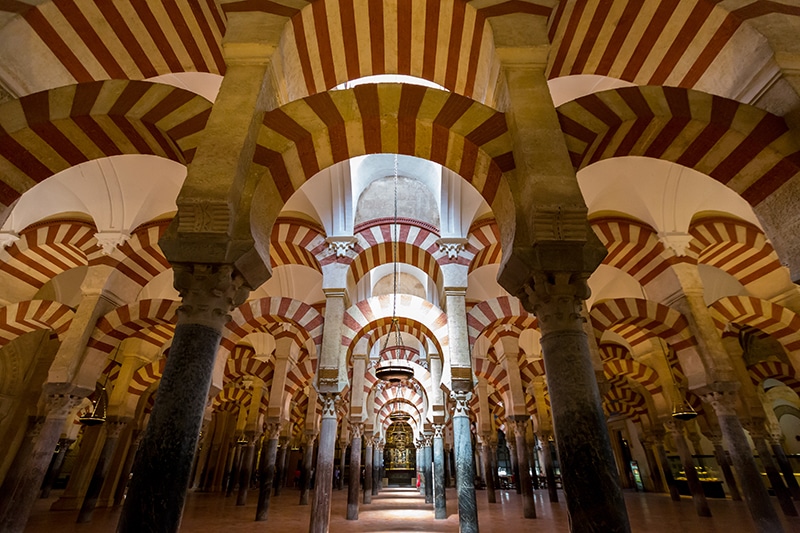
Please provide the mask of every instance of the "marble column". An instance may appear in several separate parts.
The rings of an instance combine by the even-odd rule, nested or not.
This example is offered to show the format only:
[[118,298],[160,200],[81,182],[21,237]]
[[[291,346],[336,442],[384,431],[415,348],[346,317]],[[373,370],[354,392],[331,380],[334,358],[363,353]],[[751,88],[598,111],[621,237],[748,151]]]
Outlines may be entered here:
[[[550,397],[554,431],[558,448],[563,488],[573,531],[585,531],[602,530],[608,533],[626,533],[631,530],[614,458],[594,369],[590,356],[588,339],[583,328],[582,305],[591,293],[586,282],[587,272],[549,272],[534,272],[533,277],[525,287],[524,306],[537,316],[542,334],[540,342],[542,348]],[[556,255],[577,250],[552,250]],[[557,264],[565,264],[567,260],[560,261],[550,257]]]
[[444,428],[444,424],[434,424],[433,445],[433,479],[434,513],[435,519],[447,519],[445,482],[445,461],[444,438],[443,432]]
[[80,509],[81,504],[91,479],[105,440],[105,429],[103,424],[83,427],[76,460],[63,494],[49,507],[53,511],[76,510]]
[[110,420],[105,423],[106,437],[100,454],[83,500],[77,519],[77,523],[86,523],[91,521],[93,512],[97,505],[98,499],[102,488],[109,470],[110,464],[118,443],[120,435],[128,422],[127,420]]
[[710,439],[714,448],[715,457],[728,487],[732,500],[737,501],[741,501],[742,497],[739,491],[736,479],[732,472],[730,460],[727,453],[723,447],[721,435],[712,435]]
[[[272,490],[276,472],[276,465],[279,435],[281,430],[281,424],[276,421],[266,423],[266,425],[261,452],[261,459],[259,477],[259,493],[256,512],[256,521],[262,521],[267,520]],[[245,483],[244,474],[240,483]],[[249,475],[246,482],[249,486]]]
[[252,471],[255,455],[255,451],[257,440],[255,433],[251,431],[245,433],[244,437],[246,441],[242,446],[243,449],[240,452],[240,464],[238,472],[238,488],[236,506],[242,506],[246,505],[250,486],[250,480],[252,476]]
[[382,484],[381,473],[381,464],[383,455],[382,452],[383,448],[380,442],[376,441],[374,447],[373,469],[371,490],[373,496],[378,495]]
[[343,490],[344,479],[345,457],[348,451],[348,447],[345,442],[341,442],[340,449],[340,453],[337,462],[338,462],[337,467],[339,471],[338,479],[334,479],[336,490]]
[[518,415],[514,416],[510,416],[508,422],[513,425],[515,435],[517,460],[519,467],[519,481],[522,493],[523,513],[524,518],[529,519],[536,518],[536,514],[528,457],[526,437],[526,431],[529,421],[529,417],[525,415]]
[[373,449],[374,437],[370,436],[366,438],[364,460],[365,461],[364,470],[363,504],[369,504],[372,502],[374,453]]
[[452,459],[451,458],[452,449],[448,446],[446,446],[445,451],[445,458],[444,456],[445,464],[445,486],[449,487],[453,486]]
[[338,422],[337,417],[337,406],[341,396],[336,393],[319,393],[319,400],[322,404],[322,412],[315,479],[315,488],[309,532],[314,533],[328,533],[330,520],[333,474],[333,465]]
[[359,511],[360,474],[361,470],[362,438],[364,430],[364,423],[351,423],[350,465],[349,476],[346,520],[357,520]]
[[676,502],[680,502],[680,494],[676,484],[668,456],[661,438],[659,438],[656,443],[656,450],[662,466],[662,472],[672,500]]
[[434,503],[433,470],[432,434],[426,433],[424,436],[424,442],[422,450],[422,454],[424,463],[425,491],[425,503],[431,504]]
[[123,466],[120,472],[120,478],[118,482],[114,493],[113,504],[114,507],[121,505],[124,501],[132,468],[143,434],[141,430],[136,429],[132,431],[131,440]]
[[653,490],[657,492],[666,492],[666,487],[664,486],[663,479],[659,466],[653,451],[654,439],[649,435],[640,437],[640,442],[645,453],[645,456],[650,474],[650,478],[653,485]]
[[[516,453],[515,434],[512,428],[512,430],[506,432],[506,445],[509,451],[509,456],[514,482],[514,489],[517,494],[522,494],[522,491],[520,481],[520,472],[517,454]],[[510,429],[511,423],[507,421],[507,428]]]
[[740,385],[736,383],[715,383],[711,385],[716,389],[703,395],[703,400],[711,404],[717,416],[722,434],[730,454],[733,465],[739,479],[743,497],[747,505],[756,527],[758,533],[780,533],[785,530],[774,508],[757,466],[742,426],[736,412],[737,391]]
[[780,442],[780,433],[770,434],[771,447],[779,467],[782,473],[787,486],[794,500],[800,500],[800,486],[795,478],[793,469]]
[[472,393],[468,391],[452,391],[451,396],[455,403],[455,407],[452,419],[453,423],[455,457],[456,469],[456,485],[458,501],[459,519],[459,533],[478,533],[479,529],[474,481],[475,476],[469,414],[469,402],[472,397]]
[[772,489],[778,500],[781,508],[785,516],[798,516],[797,511],[792,500],[791,494],[785,484],[772,458],[769,447],[766,441],[766,432],[763,425],[763,421],[754,421],[748,429],[753,442],[771,485]]
[[698,477],[695,465],[684,435],[684,423],[674,418],[665,422],[666,426],[670,431],[680,457],[697,515],[701,517],[711,517],[712,515],[700,481]]
[[44,480],[40,498],[44,499],[48,498],[52,489],[52,486],[60,474],[63,463],[69,448],[75,441],[74,439],[62,438],[58,440],[58,450],[53,458]]
[[4,481],[4,499],[0,503],[0,531],[11,533],[20,533],[24,530],[31,510],[40,491],[42,483],[63,427],[72,409],[80,403],[81,397],[68,394],[47,394],[45,401],[47,412],[45,419],[37,418],[27,432],[26,437],[29,447],[17,454],[15,462],[21,475],[11,477],[7,474],[8,487]]
[[279,445],[280,445],[276,461],[275,479],[274,486],[274,495],[278,496],[281,494],[284,483],[287,467],[289,441],[288,437],[279,437]]
[[311,483],[311,475],[313,464],[313,454],[316,438],[316,434],[312,432],[306,432],[306,443],[304,451],[302,468],[301,489],[299,505],[309,505],[309,495]]
[[545,474],[547,482],[549,501],[552,503],[558,503],[558,493],[555,475],[553,457],[555,450],[555,444],[550,435],[545,435],[543,446],[543,451],[545,466]]
[[235,437],[231,445],[230,456],[230,467],[228,472],[225,490],[225,497],[231,497],[237,485],[237,481],[240,474],[240,470],[242,461],[242,457],[243,445],[239,444]]
[[134,467],[130,487],[118,523],[118,533],[137,533],[143,531],[177,532],[181,520],[193,459],[197,444],[223,326],[230,320],[229,312],[246,299],[248,291],[242,278],[234,273],[231,265],[174,264],[174,284],[182,298],[172,343],[148,425]]
[[495,477],[492,472],[496,472],[492,458],[495,448],[490,444],[492,436],[491,433],[484,433],[483,438],[482,454],[483,454],[482,460],[487,471],[486,482],[486,490],[488,503],[497,503],[496,494]]

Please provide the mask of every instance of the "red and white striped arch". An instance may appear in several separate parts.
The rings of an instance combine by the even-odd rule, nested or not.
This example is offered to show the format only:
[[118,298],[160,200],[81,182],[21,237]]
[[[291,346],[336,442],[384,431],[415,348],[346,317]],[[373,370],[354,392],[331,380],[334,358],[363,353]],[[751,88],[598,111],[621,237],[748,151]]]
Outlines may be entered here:
[[21,232],[20,239],[5,250],[0,250],[0,270],[34,287],[39,288],[59,274],[68,270],[89,264],[89,255],[98,254],[100,250],[93,235],[98,231],[93,225],[83,221],[64,220],[53,222],[45,222],[32,225]]
[[632,346],[648,341],[652,337],[660,337],[672,348],[667,355],[669,362],[678,374],[682,374],[681,366],[676,354],[697,345],[691,333],[687,319],[679,312],[667,306],[647,300],[632,298],[624,298],[596,302],[589,313],[598,343],[600,342],[603,332],[607,330],[614,331],[625,339]]
[[87,346],[89,353],[99,352],[106,355],[111,353],[120,342],[144,329],[166,324],[174,324],[177,318],[176,313],[181,302],[163,299],[147,299],[114,309],[99,320],[88,342]]
[[577,170],[611,157],[640,156],[666,160],[701,172],[724,184],[755,206],[800,172],[798,156],[800,145],[794,137],[784,119],[748,105],[720,97],[680,88],[647,86],[621,88],[592,94],[562,105],[557,110],[572,162]]
[[172,267],[169,263],[158,245],[158,241],[167,228],[170,221],[166,220],[140,226],[133,232],[128,240],[114,249],[110,255],[95,254],[89,265],[103,264],[113,267],[121,274],[137,285],[143,287],[158,275]]
[[321,265],[336,261],[336,255],[330,252],[323,229],[307,221],[293,218],[282,217],[277,220],[272,229],[270,252],[270,259],[273,268],[285,265],[303,265],[322,273]]
[[747,64],[748,72],[760,71],[764,68],[760,54],[747,55],[762,45],[764,38],[746,24],[749,19],[775,13],[800,15],[797,8],[784,2],[759,1],[737,2],[738,9],[725,8],[720,2],[705,0],[677,0],[666,2],[655,0],[588,0],[579,2],[559,2],[550,22],[549,34],[552,44],[548,74],[549,78],[578,74],[592,74],[612,77],[643,85],[664,85],[690,88],[713,83],[714,87],[733,93],[741,88],[733,85],[736,78],[732,75],[728,86],[721,86],[720,69],[732,70],[727,59],[722,58],[723,64],[715,64],[724,52],[739,51],[737,58]]
[[800,349],[800,316],[788,309],[772,302],[748,296],[729,296],[716,301],[710,307],[712,318],[720,333],[730,324],[738,326],[747,326],[761,330],[775,339],[790,353]]
[[42,300],[30,300],[16,303],[0,308],[0,347],[4,346],[18,337],[27,333],[38,330],[52,330],[62,341],[75,313],[69,307],[58,302]]
[[128,388],[128,393],[135,395],[141,395],[148,391],[152,385],[160,380],[163,374],[166,361],[166,357],[160,357],[159,359],[141,367],[134,373]]
[[417,85],[399,84],[365,84],[349,89],[322,93],[297,100],[265,114],[254,155],[254,162],[264,167],[284,202],[309,179],[323,169],[356,156],[377,153],[394,153],[413,156],[439,163],[466,178],[491,205],[504,173],[515,168],[510,135],[504,114],[460,95]]
[[791,388],[800,395],[800,377],[792,365],[777,361],[762,361],[748,367],[748,372],[752,381],[756,385],[760,385],[767,379],[775,379],[780,381],[785,385]]
[[232,411],[237,411],[243,407],[248,407],[252,402],[252,396],[251,392],[234,385],[229,385],[221,390],[212,400],[212,409],[219,412]]
[[468,332],[470,345],[474,345],[478,337],[485,333],[487,337],[491,334],[498,335],[493,330],[498,328],[502,331],[504,324],[518,331],[526,329],[537,327],[537,322],[535,316],[527,312],[517,298],[509,296],[503,296],[484,301],[473,307],[467,315]]
[[604,406],[608,409],[609,413],[616,412],[629,415],[637,419],[648,412],[645,398],[641,394],[626,386],[613,386],[603,397]]
[[502,394],[509,390],[510,386],[507,372],[503,366],[484,358],[475,358],[473,361],[474,372],[476,376],[484,378],[493,386],[495,390]]
[[419,350],[411,347],[403,346],[395,346],[397,345],[388,347],[380,352],[380,361],[398,361],[411,362],[421,366],[422,361]]
[[[367,343],[368,351],[371,351],[372,347],[377,343],[385,336],[391,334],[393,330],[392,325],[390,320],[380,320],[369,333],[367,337]],[[423,339],[430,338],[430,332],[423,324],[413,321],[399,320],[399,328],[402,333],[407,333],[417,339]]]
[[662,390],[659,380],[659,377],[655,370],[646,365],[634,360],[630,358],[622,359],[609,359],[603,362],[604,373],[610,379],[616,376],[623,376],[639,384],[652,395],[659,394]]
[[483,102],[493,99],[498,66],[491,29],[487,17],[519,12],[548,17],[552,8],[531,2],[508,2],[480,9],[458,0],[325,0],[312,3],[293,16],[284,36],[283,56],[287,67],[303,73],[303,83],[289,89],[300,95],[317,93],[334,87],[346,81],[377,74],[405,74],[427,79],[448,89]]
[[468,242],[466,249],[471,252],[472,256],[469,265],[469,272],[490,264],[499,264],[502,256],[499,229],[494,219],[486,219],[472,225],[468,233]]
[[[416,296],[402,294],[396,296],[397,300],[396,312],[402,326],[411,323],[416,323],[422,331],[436,346],[445,361],[449,356],[449,337],[447,325],[447,316],[443,311],[431,303]],[[382,326],[389,326],[392,320],[395,295],[381,295],[357,302],[346,311],[343,318],[342,345],[351,351],[360,336]]]
[[289,394],[293,395],[302,390],[308,385],[312,384],[313,379],[316,373],[317,365],[317,358],[311,358],[309,357],[299,362],[291,368],[287,374],[285,389]]
[[397,385],[387,386],[374,396],[374,403],[376,410],[380,410],[383,406],[396,401],[403,401],[413,406],[419,413],[424,415],[425,409],[425,400],[424,396],[415,390],[411,385],[401,384]]
[[781,264],[775,251],[763,232],[755,226],[741,220],[721,217],[699,219],[693,222],[688,232],[695,238],[690,242],[689,248],[698,256],[698,262],[719,268],[736,278],[742,285],[747,286],[761,280],[770,273],[780,269]]
[[155,0],[104,2],[78,2],[67,0],[16,0],[0,4],[0,11],[16,13],[17,18],[4,27],[15,29],[17,39],[29,43],[27,49],[40,53],[30,59],[34,64],[58,66],[63,69],[62,77],[67,76],[80,83],[108,79],[143,79],[170,73],[190,71],[224,74],[225,64],[221,48],[222,37],[225,32],[225,20],[219,6],[213,0],[177,0],[166,2]]
[[519,363],[519,367],[521,378],[524,384],[531,384],[536,377],[545,376],[545,371],[544,360],[542,359],[531,360],[527,359],[521,359]]
[[356,236],[358,242],[355,248],[356,255],[352,261],[349,272],[356,283],[368,272],[378,266],[396,261],[419,268],[436,282],[441,282],[442,277],[440,262],[447,261],[447,255],[441,253],[436,242],[439,238],[437,234],[411,221],[399,224],[397,231],[397,256],[394,255],[394,228],[391,220],[382,219],[359,227]]
[[221,343],[221,347],[229,352],[233,350],[238,342],[248,334],[266,325],[277,322],[290,322],[299,330],[304,339],[310,340],[318,347],[321,343],[324,318],[311,306],[301,301],[283,297],[267,297],[246,302],[231,313],[232,319],[224,328]]
[[34,185],[63,170],[90,160],[125,154],[146,154],[160,156],[185,164],[191,160],[211,109],[211,103],[189,91],[165,85],[139,81],[110,80],[63,87],[13,100],[0,105],[0,191],[0,206],[7,207]]
[[616,268],[629,274],[641,284],[646,286],[673,265],[683,262],[692,262],[696,261],[696,256],[689,255],[682,257],[677,257],[672,250],[665,247],[658,237],[656,231],[649,226],[641,222],[623,218],[621,217],[592,219],[591,225],[603,244],[608,250],[608,254],[603,261],[603,264]]
[[237,381],[246,376],[252,376],[261,379],[264,383],[266,388],[270,389],[274,374],[274,365],[273,361],[264,361],[254,358],[255,350],[250,349],[247,354],[237,357],[230,357],[227,359],[225,373],[225,381]]

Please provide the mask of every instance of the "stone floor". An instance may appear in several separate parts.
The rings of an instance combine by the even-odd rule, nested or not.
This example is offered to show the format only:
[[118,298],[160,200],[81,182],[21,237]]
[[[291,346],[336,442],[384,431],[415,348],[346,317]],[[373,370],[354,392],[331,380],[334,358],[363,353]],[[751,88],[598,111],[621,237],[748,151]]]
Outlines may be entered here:
[[[267,522],[254,522],[257,493],[251,492],[247,506],[235,506],[235,497],[226,498],[218,494],[190,493],[184,513],[181,531],[185,533],[222,532],[226,533],[259,532],[304,533],[308,531],[310,506],[298,506],[299,492],[294,489],[285,489],[281,496],[273,497]],[[351,533],[458,532],[458,523],[454,489],[448,489],[448,519],[434,520],[432,505],[426,505],[422,496],[415,489],[385,489],[367,505],[360,505],[359,521],[345,521],[347,489],[334,492],[330,531]],[[666,494],[630,493],[625,495],[633,531],[652,533],[748,533],[756,531],[743,503],[726,500],[709,500],[713,518],[700,518],[695,515],[691,499],[686,497],[680,502],[672,502]],[[546,491],[536,491],[537,519],[523,520],[520,497],[513,491],[498,491],[498,504],[487,504],[486,491],[477,491],[480,533],[518,533],[522,531],[568,531],[568,521],[562,493],[560,503],[549,504]],[[60,493],[54,491],[52,499],[38,501],[25,533],[109,533],[115,530],[119,509],[97,509],[91,524],[74,524],[78,511],[50,511],[49,506]],[[800,532],[800,518],[784,519],[786,533]]]

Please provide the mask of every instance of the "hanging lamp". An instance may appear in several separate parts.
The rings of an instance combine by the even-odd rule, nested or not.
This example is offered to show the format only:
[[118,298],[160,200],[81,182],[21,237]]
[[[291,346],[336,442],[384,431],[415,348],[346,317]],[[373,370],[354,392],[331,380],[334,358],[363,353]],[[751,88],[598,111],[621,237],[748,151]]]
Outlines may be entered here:
[[[393,335],[395,339],[395,347],[404,348],[400,327],[399,319],[396,314],[398,287],[398,242],[399,238],[398,217],[398,155],[394,154],[394,205],[392,258],[393,262],[393,297],[392,302],[393,306],[391,323],[381,353],[385,352]],[[399,383],[413,377],[414,371],[410,365],[404,364],[396,360],[379,363],[375,371],[376,377],[393,384]]]
[[676,402],[673,404],[672,417],[684,421],[692,420],[698,416],[698,414],[691,405],[686,397],[682,394],[680,389],[676,383],[675,386],[676,392],[681,401]]

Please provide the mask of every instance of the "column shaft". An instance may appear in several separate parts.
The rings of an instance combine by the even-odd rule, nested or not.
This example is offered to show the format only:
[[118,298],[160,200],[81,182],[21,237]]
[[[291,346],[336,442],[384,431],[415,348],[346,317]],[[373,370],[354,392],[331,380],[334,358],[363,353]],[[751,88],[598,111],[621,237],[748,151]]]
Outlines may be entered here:
[[364,470],[365,476],[364,480],[363,503],[366,504],[370,504],[372,500],[373,478],[373,464],[374,459],[373,446],[373,440],[370,436],[366,442],[365,453],[364,457],[365,461]]
[[722,442],[714,442],[714,451],[717,462],[721,469],[732,499],[735,501],[741,501],[742,498],[738,489],[737,481],[732,471],[730,461],[726,452],[721,443]]
[[301,481],[300,505],[309,505],[309,495],[311,484],[311,478],[313,463],[313,458],[314,444],[316,439],[316,435],[308,435],[303,457],[303,467]]
[[382,450],[381,446],[376,445],[374,448],[373,468],[372,487],[371,486],[372,495],[377,495],[380,490],[382,482],[381,475]]
[[671,420],[666,424],[670,429],[682,463],[697,515],[703,517],[710,517],[711,513],[708,503],[699,480],[693,459],[685,438],[683,432],[683,423],[676,420]]
[[776,460],[784,477],[786,484],[792,495],[794,500],[800,500],[800,486],[796,480],[792,466],[785,453],[783,448],[779,442],[772,442],[772,449]]
[[447,519],[445,483],[445,467],[444,463],[445,455],[443,434],[442,433],[443,426],[435,426],[435,431],[433,439],[433,446],[434,482],[433,486],[434,492],[434,512],[435,519]]
[[433,456],[430,437],[426,437],[426,443],[422,450],[422,455],[424,463],[425,489],[425,503],[433,503]]
[[44,499],[49,497],[53,484],[59,476],[67,452],[74,440],[70,439],[59,439],[58,451],[55,455],[47,472],[43,485],[40,497]]
[[558,494],[555,475],[553,457],[555,450],[555,442],[545,437],[545,442],[543,446],[543,450],[545,466],[545,474],[547,482],[549,501],[552,503],[558,503]]
[[[238,488],[236,506],[246,506],[254,460],[256,443],[254,436],[251,435],[240,454],[241,456],[238,474]],[[259,502],[261,498],[259,494]]]
[[456,401],[455,412],[452,419],[453,423],[455,457],[456,469],[456,483],[458,502],[460,533],[478,533],[479,529],[478,523],[477,506],[474,484],[475,472],[474,468],[470,424],[468,413],[468,403],[472,393],[455,392],[451,393]]
[[329,393],[325,393],[318,395],[323,404],[323,412],[321,421],[317,460],[317,465],[315,477],[315,488],[309,533],[328,533],[329,528],[332,492],[334,455],[337,430],[336,403],[340,395]]
[[96,507],[100,493],[109,470],[110,464],[117,447],[121,431],[124,429],[124,423],[117,421],[112,422],[110,421],[106,423],[106,438],[103,447],[93,473],[81,506],[76,523],[86,523],[91,521],[93,512]]
[[758,452],[761,462],[764,467],[772,488],[778,500],[784,515],[789,516],[798,516],[797,511],[792,500],[791,494],[783,481],[770,453],[769,447],[763,434],[751,432],[751,437]]
[[288,447],[288,439],[284,438],[280,438],[280,447],[278,451],[278,455],[276,461],[276,467],[274,487],[274,495],[278,496],[281,494],[287,469],[286,464],[288,457],[287,449]]
[[[274,427],[269,428],[262,445],[261,456],[262,456],[259,477],[259,493],[255,521],[263,521],[267,519],[269,508],[271,495],[275,477],[278,445],[278,436],[279,428]],[[249,485],[249,476],[247,482]]]
[[350,448],[350,464],[348,490],[348,496],[346,520],[357,520],[359,509],[360,476],[361,468],[361,451],[363,424],[360,430],[353,430],[353,436]]
[[494,481],[494,476],[491,471],[496,470],[493,466],[493,462],[491,457],[492,453],[492,448],[488,442],[484,442],[482,449],[483,458],[483,462],[486,466],[487,470],[486,483],[486,490],[488,503],[497,503],[496,494],[496,489]]
[[524,518],[536,518],[536,514],[528,457],[526,437],[526,429],[528,417],[524,416],[519,416],[513,423],[515,427],[516,451],[520,474],[519,480],[522,492],[523,514]]

